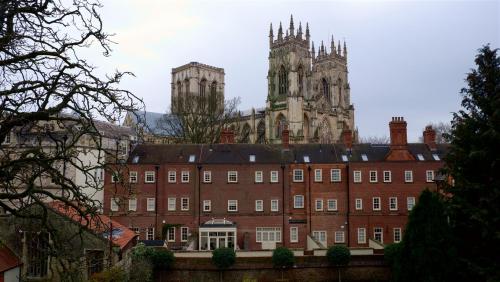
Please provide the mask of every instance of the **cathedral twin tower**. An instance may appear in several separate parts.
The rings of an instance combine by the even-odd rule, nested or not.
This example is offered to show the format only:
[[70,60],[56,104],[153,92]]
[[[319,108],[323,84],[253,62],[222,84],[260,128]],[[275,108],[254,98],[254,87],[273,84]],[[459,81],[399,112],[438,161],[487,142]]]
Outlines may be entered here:
[[[280,22],[276,39],[274,36],[272,24],[269,33],[269,47],[268,94],[265,108],[258,109],[242,112],[242,116],[233,124],[237,141],[244,143],[281,143],[282,131],[286,126],[289,130],[290,136],[290,143],[333,143],[339,141],[342,131],[354,129],[354,108],[350,101],[350,88],[348,80],[347,59],[347,50],[345,42],[342,47],[339,41],[336,47],[332,36],[329,52],[322,41],[316,54],[314,44],[310,39],[310,33],[308,24],[306,24],[304,35],[301,22],[296,31],[292,16],[288,29],[284,32]],[[198,63],[191,63],[172,70],[172,111],[181,99],[188,98],[188,94],[198,96],[207,92],[204,88],[211,84],[210,93],[224,98],[224,70]],[[182,85],[187,82],[189,86]]]

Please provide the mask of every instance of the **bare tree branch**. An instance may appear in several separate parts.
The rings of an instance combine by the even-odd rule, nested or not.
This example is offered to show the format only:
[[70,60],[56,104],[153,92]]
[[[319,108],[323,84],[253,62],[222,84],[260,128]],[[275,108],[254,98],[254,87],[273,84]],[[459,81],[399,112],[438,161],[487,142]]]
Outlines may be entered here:
[[178,143],[209,144],[218,143],[219,141],[221,130],[227,127],[235,126],[238,115],[237,108],[240,102],[240,98],[234,98],[223,102],[215,101],[211,101],[210,98],[192,97],[188,99],[184,99],[182,106],[177,106],[174,113],[168,113],[156,123],[156,128],[167,134]]
[[[119,88],[119,84],[124,77],[133,74],[126,72],[118,72],[103,77],[96,74],[96,67],[79,55],[82,48],[100,48],[104,56],[110,55],[110,35],[103,31],[103,23],[98,11],[101,6],[98,0],[74,0],[70,1],[54,0],[1,0],[0,5],[0,209],[20,218],[33,217],[34,214],[23,212],[28,206],[49,201],[59,201],[72,208],[83,218],[92,217],[98,213],[103,205],[88,191],[101,191],[103,186],[101,174],[107,167],[105,163],[116,163],[119,144],[112,144],[100,129],[98,119],[114,122],[121,120],[128,111],[132,112],[142,107],[142,101],[129,91]],[[37,213],[34,217],[46,223],[47,211]],[[74,181],[77,174],[83,179],[78,183]],[[117,136],[110,139],[121,139]]]

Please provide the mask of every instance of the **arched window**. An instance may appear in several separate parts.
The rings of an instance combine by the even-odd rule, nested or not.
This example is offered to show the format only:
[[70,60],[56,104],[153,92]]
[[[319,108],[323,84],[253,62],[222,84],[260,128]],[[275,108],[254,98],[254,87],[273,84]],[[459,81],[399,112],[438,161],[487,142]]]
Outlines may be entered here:
[[338,104],[340,107],[343,99],[342,98],[342,82],[339,78],[337,82],[338,88]]
[[281,114],[280,114],[277,119],[276,122],[276,136],[277,138],[281,138],[282,136],[282,132],[285,128],[286,124],[286,118]]
[[264,144],[265,142],[265,123],[262,121],[260,121],[257,127],[257,139],[256,143],[260,144]]
[[298,71],[298,83],[299,93],[302,94],[303,94],[303,84],[304,72],[302,66],[299,66],[297,73]]
[[182,111],[183,105],[182,100],[183,102],[182,91],[182,84],[179,80],[177,83],[177,109],[178,111]]
[[246,124],[245,122],[245,126],[244,124],[241,134],[240,143],[250,143],[250,133],[251,129],[247,122]]
[[209,105],[209,112],[214,112],[217,108],[217,82],[215,81],[214,80],[211,84],[210,88]]
[[326,79],[324,77],[322,80],[322,92],[325,98],[329,103],[330,101],[329,85]]
[[285,66],[281,66],[279,73],[279,94],[282,95],[286,95],[288,90],[288,74],[284,67]]
[[206,86],[207,82],[206,79],[202,79],[199,85],[199,98],[200,104],[199,102],[200,109],[205,109],[207,97],[206,99]]
[[184,82],[185,92],[185,96],[187,100],[190,93],[190,81],[187,79],[185,79]]
[[309,140],[309,129],[310,131],[309,123],[309,119],[307,115],[305,113],[304,115],[303,126],[303,130],[304,140]]

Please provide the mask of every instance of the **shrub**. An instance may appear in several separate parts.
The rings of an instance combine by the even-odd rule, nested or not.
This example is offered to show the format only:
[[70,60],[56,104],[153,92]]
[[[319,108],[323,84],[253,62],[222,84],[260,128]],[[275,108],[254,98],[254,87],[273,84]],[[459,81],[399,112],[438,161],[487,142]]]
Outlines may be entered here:
[[137,260],[145,259],[151,256],[152,251],[153,252],[152,248],[148,247],[146,247],[144,243],[138,243],[132,250],[131,254],[132,258],[134,261]]
[[173,264],[175,260],[174,254],[171,251],[164,248],[155,248],[151,254],[149,255],[149,259],[153,265],[154,269],[166,269],[170,268]]
[[350,252],[348,248],[346,246],[342,245],[336,245],[329,248],[326,255],[328,260],[330,264],[337,266],[341,266],[346,265],[349,263],[350,259]]
[[295,262],[295,258],[293,252],[289,249],[285,247],[277,247],[273,252],[272,260],[274,267],[279,268],[284,268],[291,267],[293,266]]
[[167,269],[171,267],[175,261],[175,257],[173,253],[169,250],[162,248],[158,248],[146,247],[142,242],[133,249],[132,254],[132,259],[134,263],[139,261],[146,260],[151,263],[152,266],[156,269]]
[[231,248],[217,248],[219,249],[215,249],[212,253],[212,261],[214,265],[218,268],[222,270],[228,268],[234,264],[236,259],[236,255],[235,251]]
[[127,275],[126,271],[119,267],[114,267],[103,271],[99,273],[94,274],[89,280],[91,282],[116,282],[127,281]]
[[148,282],[152,281],[153,273],[153,267],[150,261],[146,259],[141,259],[139,260],[134,260],[132,265],[129,270],[129,282]]

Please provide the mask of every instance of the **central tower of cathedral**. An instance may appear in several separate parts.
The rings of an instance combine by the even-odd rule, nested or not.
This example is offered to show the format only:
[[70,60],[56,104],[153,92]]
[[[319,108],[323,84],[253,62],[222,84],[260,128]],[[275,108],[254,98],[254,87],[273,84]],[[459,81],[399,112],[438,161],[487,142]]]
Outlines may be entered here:
[[347,50],[345,42],[341,48],[340,40],[336,46],[332,35],[329,52],[322,40],[316,55],[314,43],[310,41],[310,33],[308,24],[306,22],[305,35],[300,22],[296,30],[292,16],[288,29],[284,32],[280,22],[276,39],[274,36],[272,23],[269,34],[269,51],[268,92],[265,112],[266,138],[268,143],[280,143],[282,130],[287,126],[290,131],[290,143],[331,143],[339,141],[343,129],[354,129],[354,108],[350,101],[350,88],[348,80],[347,59]]

